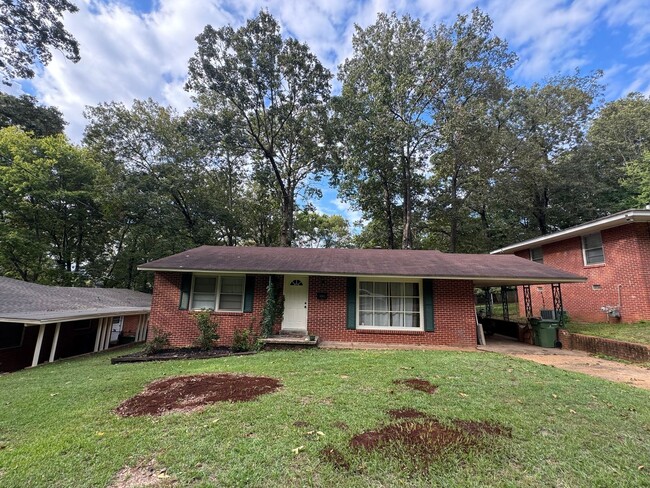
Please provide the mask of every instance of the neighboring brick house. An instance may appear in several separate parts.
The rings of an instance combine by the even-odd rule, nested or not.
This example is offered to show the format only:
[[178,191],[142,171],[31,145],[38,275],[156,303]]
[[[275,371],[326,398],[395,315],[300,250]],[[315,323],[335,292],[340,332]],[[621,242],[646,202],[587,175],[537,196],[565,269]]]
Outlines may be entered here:
[[152,295],[121,289],[84,288],[47,286],[0,277],[0,372],[13,371],[42,363],[86,353],[100,351],[124,341],[126,337],[133,341],[141,341],[145,339]]
[[[588,322],[620,321],[631,322],[650,319],[650,209],[630,209],[577,226],[494,250],[492,254],[514,254],[567,272],[585,276],[587,282],[570,284],[561,287],[564,307],[570,318]],[[534,315],[538,315],[541,309],[553,308],[550,287],[541,285],[531,288]],[[523,304],[522,291],[519,287],[519,302]]]
[[396,250],[320,249],[203,246],[143,265],[139,269],[155,272],[149,339],[155,329],[168,332],[173,346],[189,346],[197,336],[197,329],[190,311],[205,308],[216,310],[221,344],[230,345],[235,330],[253,327],[258,334],[269,279],[275,279],[284,297],[284,315],[278,327],[281,332],[318,336],[322,342],[355,343],[382,343],[473,347],[477,344],[474,287],[526,284],[579,282],[584,278],[512,256],[446,254],[436,251]]

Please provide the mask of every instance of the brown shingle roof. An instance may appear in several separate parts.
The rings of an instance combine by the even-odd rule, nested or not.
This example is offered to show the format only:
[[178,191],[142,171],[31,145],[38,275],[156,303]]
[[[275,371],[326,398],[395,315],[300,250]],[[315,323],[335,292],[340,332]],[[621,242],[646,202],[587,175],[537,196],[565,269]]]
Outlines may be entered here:
[[586,281],[582,277],[511,255],[461,254],[448,254],[437,251],[421,250],[335,249],[203,246],[141,265],[138,269],[156,271],[200,271],[248,273],[402,277],[422,277],[473,280],[477,286],[494,286],[502,284],[530,284],[560,282],[577,282]]

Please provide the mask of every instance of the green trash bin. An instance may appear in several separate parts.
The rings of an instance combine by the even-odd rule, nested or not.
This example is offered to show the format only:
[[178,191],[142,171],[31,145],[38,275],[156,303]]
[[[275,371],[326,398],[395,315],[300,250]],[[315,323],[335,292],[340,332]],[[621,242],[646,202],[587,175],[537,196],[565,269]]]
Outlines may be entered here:
[[537,329],[538,341],[537,345],[547,348],[554,348],[557,340],[557,329],[559,325],[559,321],[555,320],[541,320]]

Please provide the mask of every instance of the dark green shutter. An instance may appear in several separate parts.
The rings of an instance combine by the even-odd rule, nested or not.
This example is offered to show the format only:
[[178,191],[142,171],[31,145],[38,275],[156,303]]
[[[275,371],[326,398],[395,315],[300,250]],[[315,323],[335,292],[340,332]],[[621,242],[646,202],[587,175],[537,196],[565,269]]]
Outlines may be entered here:
[[181,276],[180,297],[179,306],[179,310],[187,310],[189,307],[190,295],[191,291],[192,279],[192,273],[183,273]]
[[243,308],[243,312],[247,312],[249,313],[253,311],[254,294],[255,280],[255,276],[251,275],[246,275],[245,284],[245,291]]
[[347,298],[346,321],[346,329],[352,330],[356,330],[356,303],[357,281],[355,277],[347,277]]
[[429,332],[433,332],[435,330],[434,319],[433,292],[433,280],[429,279],[423,279],[422,283],[423,287],[423,303],[424,323],[424,327],[425,331]]

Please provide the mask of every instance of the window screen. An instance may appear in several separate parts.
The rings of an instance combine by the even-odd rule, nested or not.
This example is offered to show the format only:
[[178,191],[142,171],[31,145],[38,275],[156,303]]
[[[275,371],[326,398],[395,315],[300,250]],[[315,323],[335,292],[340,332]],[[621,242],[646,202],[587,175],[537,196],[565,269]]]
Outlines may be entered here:
[[582,237],[584,257],[584,261],[585,265],[604,263],[604,256],[601,233],[595,233],[588,235]]

